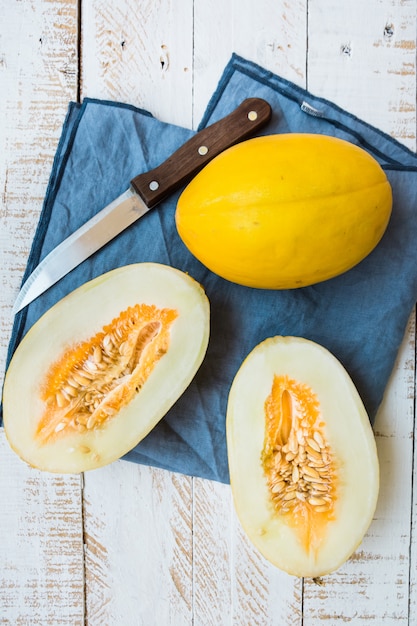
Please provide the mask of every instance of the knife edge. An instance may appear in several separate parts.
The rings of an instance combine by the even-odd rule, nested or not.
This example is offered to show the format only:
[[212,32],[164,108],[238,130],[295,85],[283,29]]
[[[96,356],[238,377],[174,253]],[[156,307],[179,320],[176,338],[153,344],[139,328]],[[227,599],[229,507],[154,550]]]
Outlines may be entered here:
[[17,313],[55,283],[128,227],[148,211],[149,209],[133,188],[129,187],[126,191],[100,211],[78,229],[49,252],[30,275],[22,286],[12,309],[13,314]]

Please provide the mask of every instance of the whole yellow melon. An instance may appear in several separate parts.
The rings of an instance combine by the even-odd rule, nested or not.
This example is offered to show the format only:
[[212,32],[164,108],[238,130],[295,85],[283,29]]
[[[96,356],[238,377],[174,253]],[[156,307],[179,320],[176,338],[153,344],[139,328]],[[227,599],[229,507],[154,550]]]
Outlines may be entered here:
[[230,281],[251,287],[270,289],[290,289],[321,282],[347,271],[367,256],[376,246],[386,230],[392,210],[392,190],[383,169],[368,152],[349,142],[330,136],[306,134],[268,135],[248,140],[230,148],[214,159],[193,179],[180,196],[176,212],[176,224],[179,235],[192,254],[213,272]]

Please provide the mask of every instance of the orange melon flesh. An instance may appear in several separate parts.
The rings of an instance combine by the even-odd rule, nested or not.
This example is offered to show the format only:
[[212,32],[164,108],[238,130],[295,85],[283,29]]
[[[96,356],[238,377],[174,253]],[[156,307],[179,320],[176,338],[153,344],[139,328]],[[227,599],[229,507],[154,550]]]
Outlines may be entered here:
[[57,362],[52,365],[42,386],[41,397],[45,404],[45,411],[37,427],[36,434],[42,442],[49,442],[53,438],[65,436],[69,430],[84,432],[91,428],[101,427],[131,401],[140,390],[158,361],[169,350],[170,326],[177,316],[176,310],[166,309],[160,310],[145,304],[138,304],[123,312],[101,331],[88,340],[67,349]]
[[3,395],[3,408],[5,432],[10,445],[25,462],[42,470],[63,473],[76,473],[103,466],[121,457],[138,444],[160,420],[188,386],[204,358],[209,338],[209,303],[202,287],[187,274],[162,264],[142,263],[119,268],[90,281],[61,300],[37,321],[17,348],[6,374]]
[[227,443],[231,486],[237,514],[248,537],[264,556],[278,567],[292,575],[312,577],[322,576],[340,567],[352,554],[361,542],[373,518],[379,491],[379,469],[376,445],[369,419],[355,386],[340,362],[326,349],[311,341],[297,337],[271,337],[255,347],[242,364],[231,386],[227,410]]

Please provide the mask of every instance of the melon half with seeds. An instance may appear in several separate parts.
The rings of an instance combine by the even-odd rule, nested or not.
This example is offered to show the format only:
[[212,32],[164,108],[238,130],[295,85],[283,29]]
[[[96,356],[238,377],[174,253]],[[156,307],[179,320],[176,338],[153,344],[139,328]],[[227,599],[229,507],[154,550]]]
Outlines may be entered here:
[[53,472],[76,473],[102,466],[120,458],[143,439],[187,388],[204,358],[209,338],[209,302],[201,286],[185,273],[161,264],[143,263],[126,266],[107,273],[85,284],[60,301],[39,319],[26,335],[13,356],[6,376],[3,395],[4,425],[9,443],[21,458],[34,467]]
[[323,347],[303,338],[278,336],[266,340],[257,346],[244,361],[231,387],[227,413],[227,439],[231,486],[238,517],[250,540],[269,561],[288,573],[296,576],[317,577],[334,571],[349,558],[361,542],[373,518],[379,490],[379,466],[374,436],[365,408],[351,379],[339,361]]

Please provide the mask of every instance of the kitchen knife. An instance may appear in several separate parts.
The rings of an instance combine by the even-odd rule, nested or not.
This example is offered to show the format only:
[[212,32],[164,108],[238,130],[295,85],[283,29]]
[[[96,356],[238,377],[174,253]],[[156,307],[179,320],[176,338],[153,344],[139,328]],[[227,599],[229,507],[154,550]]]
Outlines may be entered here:
[[17,313],[73,269],[177,189],[186,183],[212,159],[227,148],[253,135],[267,123],[271,116],[271,107],[266,101],[258,98],[248,98],[236,109],[226,117],[197,133],[159,166],[132,179],[127,190],[78,229],[50,252],[35,269],[22,286],[15,303],[12,313]]

